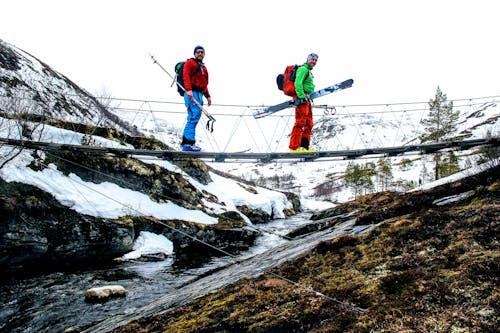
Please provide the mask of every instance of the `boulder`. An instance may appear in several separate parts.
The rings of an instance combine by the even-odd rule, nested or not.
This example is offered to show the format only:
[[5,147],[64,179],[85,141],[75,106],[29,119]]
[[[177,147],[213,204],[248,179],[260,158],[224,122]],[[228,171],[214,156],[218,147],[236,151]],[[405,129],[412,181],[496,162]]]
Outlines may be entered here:
[[127,291],[123,286],[117,285],[107,285],[109,286],[94,287],[87,290],[85,294],[85,301],[91,303],[99,302],[103,302],[107,301],[111,297],[126,297]]

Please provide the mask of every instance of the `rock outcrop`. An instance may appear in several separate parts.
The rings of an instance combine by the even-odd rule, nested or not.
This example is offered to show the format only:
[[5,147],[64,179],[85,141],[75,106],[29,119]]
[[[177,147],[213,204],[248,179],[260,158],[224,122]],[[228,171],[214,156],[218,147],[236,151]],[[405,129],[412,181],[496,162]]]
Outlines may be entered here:
[[51,195],[33,186],[19,183],[8,183],[0,179],[0,270],[15,271],[21,268],[35,269],[52,266],[61,266],[66,264],[89,263],[99,263],[121,255],[132,248],[134,237],[134,228],[132,224],[117,220],[98,218],[79,214],[61,204]]

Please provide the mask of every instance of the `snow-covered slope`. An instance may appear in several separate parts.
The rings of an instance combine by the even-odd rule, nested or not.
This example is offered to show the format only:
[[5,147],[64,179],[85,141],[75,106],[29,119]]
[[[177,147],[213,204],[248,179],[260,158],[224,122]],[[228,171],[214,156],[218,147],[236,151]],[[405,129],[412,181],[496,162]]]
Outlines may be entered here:
[[134,128],[111,113],[93,96],[82,89],[65,76],[55,71],[49,66],[30,54],[0,39],[0,112],[8,114],[30,113],[32,115],[37,115],[42,118],[63,120],[69,122],[95,126],[115,128],[130,134],[137,134]]

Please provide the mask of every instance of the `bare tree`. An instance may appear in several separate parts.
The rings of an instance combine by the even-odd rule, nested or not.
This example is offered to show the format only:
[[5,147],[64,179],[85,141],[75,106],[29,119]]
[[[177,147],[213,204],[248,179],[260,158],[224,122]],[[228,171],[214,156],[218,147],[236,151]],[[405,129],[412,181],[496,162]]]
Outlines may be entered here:
[[[34,100],[21,92],[16,92],[0,99],[0,135],[4,138],[8,138],[21,140],[25,139],[32,140],[39,140],[43,133],[44,125],[44,109]],[[16,147],[9,148],[3,144],[4,151],[0,157],[0,169],[20,154],[24,148]]]

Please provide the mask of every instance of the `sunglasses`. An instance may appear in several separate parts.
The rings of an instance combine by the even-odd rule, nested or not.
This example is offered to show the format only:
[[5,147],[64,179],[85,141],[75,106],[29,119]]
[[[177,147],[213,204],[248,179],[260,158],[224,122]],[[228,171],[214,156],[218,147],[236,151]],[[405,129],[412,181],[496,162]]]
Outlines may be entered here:
[[197,52],[196,50],[196,54],[200,54],[199,53],[203,54],[206,53],[202,50],[198,50]]

